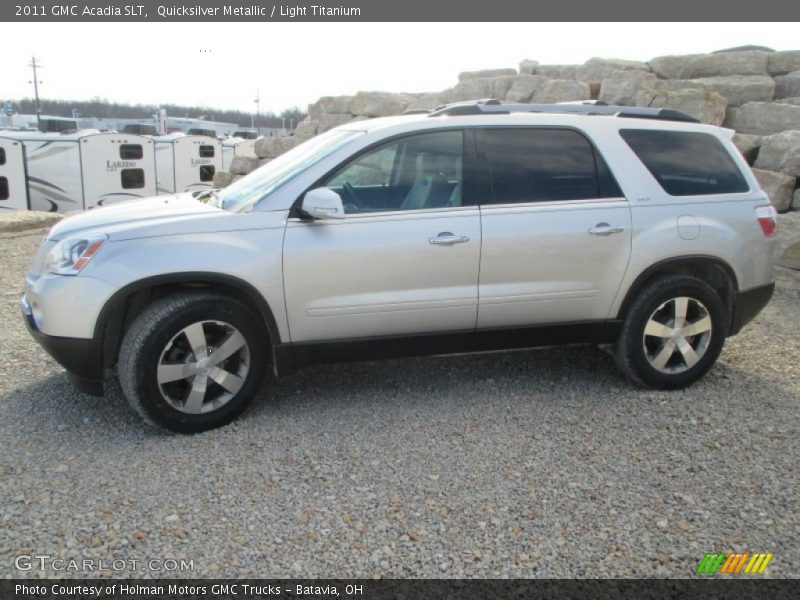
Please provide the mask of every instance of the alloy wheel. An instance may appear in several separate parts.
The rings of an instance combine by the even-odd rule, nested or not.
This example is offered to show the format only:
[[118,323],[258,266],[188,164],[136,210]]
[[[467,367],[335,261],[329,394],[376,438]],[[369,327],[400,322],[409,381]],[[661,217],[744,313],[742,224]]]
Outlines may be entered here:
[[643,342],[645,355],[650,365],[659,372],[670,374],[682,373],[694,367],[707,352],[712,333],[712,321],[708,310],[703,303],[694,298],[682,296],[671,299],[663,303],[651,314],[644,329]]
[[245,381],[250,367],[250,351],[247,343],[240,331],[228,323],[212,320],[193,323],[179,331],[165,346],[160,357],[156,372],[157,381],[162,397],[175,409],[188,414],[201,414],[216,410],[228,403],[241,388]]

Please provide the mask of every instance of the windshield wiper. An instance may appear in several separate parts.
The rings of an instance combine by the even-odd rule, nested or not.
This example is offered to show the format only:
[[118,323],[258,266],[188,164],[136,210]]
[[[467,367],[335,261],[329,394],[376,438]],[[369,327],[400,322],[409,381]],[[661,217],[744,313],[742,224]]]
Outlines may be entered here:
[[[194,194],[194,198],[201,202],[208,203],[216,207],[219,205],[219,197],[216,189],[208,189]],[[211,200],[209,203],[209,198]]]

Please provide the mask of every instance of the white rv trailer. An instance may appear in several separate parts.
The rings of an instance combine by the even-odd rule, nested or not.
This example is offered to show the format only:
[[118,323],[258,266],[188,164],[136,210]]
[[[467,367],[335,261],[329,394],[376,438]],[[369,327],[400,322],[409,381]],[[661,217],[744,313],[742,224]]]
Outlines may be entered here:
[[28,192],[26,183],[25,160],[25,151],[24,146],[20,141],[0,136],[0,210],[28,210]]
[[237,137],[234,137],[223,140],[221,149],[222,153],[222,159],[221,170],[228,171],[233,158],[237,156],[244,156],[252,158],[257,158],[255,151],[255,145],[256,139],[245,139]]
[[64,212],[89,209],[122,201],[156,196],[154,142],[146,137],[115,133],[101,133],[90,129],[67,134],[32,132],[4,132],[3,135],[22,144],[24,149],[28,203],[27,208],[53,212]]
[[202,136],[191,136],[180,133],[176,133],[165,136],[153,137],[155,144],[157,191],[158,195],[212,189],[214,174],[222,168],[222,146],[220,141],[213,138]]

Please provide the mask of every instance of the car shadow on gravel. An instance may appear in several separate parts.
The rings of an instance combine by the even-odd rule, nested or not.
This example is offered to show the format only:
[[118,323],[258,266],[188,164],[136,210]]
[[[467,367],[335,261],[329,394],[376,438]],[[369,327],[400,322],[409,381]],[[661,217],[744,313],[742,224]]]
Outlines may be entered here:
[[[687,390],[671,392],[643,389],[627,381],[616,371],[612,358],[598,348],[577,346],[465,355],[427,357],[322,365],[307,368],[279,380],[267,378],[253,405],[235,424],[249,428],[285,426],[299,420],[310,426],[325,428],[330,418],[341,417],[342,411],[357,415],[366,412],[373,416],[407,414],[424,418],[425,412],[436,411],[437,417],[457,419],[467,409],[494,404],[500,407],[536,406],[543,408],[579,408],[588,406],[615,411],[617,400],[667,400],[696,392],[704,398],[713,393],[724,394],[717,387],[735,389],[745,383],[765,398],[773,397],[780,387],[777,383],[729,364],[718,363],[705,378]],[[61,435],[91,431],[94,435],[113,434],[119,429],[145,436],[172,435],[147,426],[128,405],[116,381],[109,380],[105,397],[93,397],[77,391],[63,372],[9,393],[0,398],[0,406],[24,429]]]

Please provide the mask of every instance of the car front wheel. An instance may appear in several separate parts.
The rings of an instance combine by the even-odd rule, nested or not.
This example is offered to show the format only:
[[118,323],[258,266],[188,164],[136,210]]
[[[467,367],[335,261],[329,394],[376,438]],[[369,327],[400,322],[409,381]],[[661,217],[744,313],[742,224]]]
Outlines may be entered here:
[[121,387],[130,404],[148,423],[175,432],[197,432],[225,425],[241,413],[254,398],[266,366],[264,349],[266,337],[257,317],[248,307],[233,299],[205,292],[188,292],[165,297],[155,302],[136,318],[123,339],[118,364],[118,374]]

